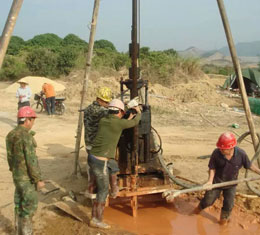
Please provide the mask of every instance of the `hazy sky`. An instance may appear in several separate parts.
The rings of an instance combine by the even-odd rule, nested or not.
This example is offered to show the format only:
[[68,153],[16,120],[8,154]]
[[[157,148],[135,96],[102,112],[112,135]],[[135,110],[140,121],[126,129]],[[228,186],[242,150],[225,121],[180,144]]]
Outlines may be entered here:
[[[141,46],[148,46],[152,49],[156,50],[172,48],[179,50],[183,50],[191,46],[197,47],[201,49],[218,49],[223,46],[227,45],[225,36],[216,0],[141,0]],[[27,40],[38,34],[47,33],[54,33],[62,37],[70,33],[74,33],[88,42],[89,32],[88,25],[91,20],[94,0],[25,0],[19,15],[13,36],[14,35],[20,36]],[[132,0],[101,0],[100,7],[96,39],[106,39],[112,41],[118,50],[123,51],[127,51],[130,40]],[[235,42],[247,42],[260,40],[260,31],[259,27],[260,19],[260,0],[225,0],[225,4]],[[2,31],[13,0],[1,0],[0,7],[0,31]]]

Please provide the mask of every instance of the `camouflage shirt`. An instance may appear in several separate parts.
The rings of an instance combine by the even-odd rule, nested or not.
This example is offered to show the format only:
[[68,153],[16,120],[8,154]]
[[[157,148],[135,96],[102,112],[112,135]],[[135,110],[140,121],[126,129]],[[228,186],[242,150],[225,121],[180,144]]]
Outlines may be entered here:
[[9,165],[9,169],[12,173],[14,182],[27,181],[31,181],[32,183],[36,183],[41,180],[41,172],[38,164],[38,160],[35,149],[37,145],[35,140],[33,136],[35,133],[31,132],[26,128],[20,125],[19,125],[9,133],[6,138],[7,159]]
[[84,117],[85,135],[85,145],[88,146],[92,146],[94,140],[96,136],[100,119],[108,115],[108,109],[102,106],[96,101],[95,101],[85,109],[84,113]]

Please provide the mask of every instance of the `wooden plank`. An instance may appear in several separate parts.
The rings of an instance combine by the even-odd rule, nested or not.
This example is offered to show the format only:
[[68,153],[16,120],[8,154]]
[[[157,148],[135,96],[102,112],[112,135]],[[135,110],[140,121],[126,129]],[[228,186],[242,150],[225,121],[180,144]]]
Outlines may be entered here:
[[60,201],[53,204],[53,205],[67,214],[80,221],[81,222],[87,221],[89,220],[89,216],[80,208],[81,206],[74,202],[64,202]]

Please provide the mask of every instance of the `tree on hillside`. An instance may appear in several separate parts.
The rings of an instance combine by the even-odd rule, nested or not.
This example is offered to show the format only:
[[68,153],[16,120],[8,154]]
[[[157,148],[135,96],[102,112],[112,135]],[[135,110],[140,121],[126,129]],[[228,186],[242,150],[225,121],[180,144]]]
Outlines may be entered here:
[[167,49],[169,50],[164,50],[163,53],[164,53],[171,56],[175,57],[179,55],[178,54],[176,50],[172,49]]
[[68,46],[69,44],[69,46],[73,45],[74,46],[85,47],[89,44],[88,43],[77,36],[73,34],[69,34],[65,37],[64,38],[62,42],[62,45]]
[[57,55],[51,51],[45,48],[41,48],[39,49],[35,49],[28,53],[27,58],[26,56],[25,62],[28,68],[34,75],[45,76],[55,76],[58,74],[57,69]]
[[38,35],[31,39],[26,42],[27,45],[29,46],[33,46],[49,48],[55,48],[61,45],[62,39],[58,36],[55,34],[47,33],[45,34]]
[[28,73],[28,71],[24,62],[22,61],[17,57],[9,55],[6,55],[4,60],[2,68],[0,71],[0,80],[15,80],[20,78],[24,76]]
[[23,38],[16,36],[12,36],[10,41],[9,44],[7,51],[7,54],[10,55],[15,55],[19,54],[20,50],[24,47],[25,43],[25,40],[24,42]]
[[149,55],[150,51],[150,48],[148,47],[141,47],[140,50],[140,58],[144,58],[144,57]]
[[64,47],[59,53],[57,59],[57,68],[59,72],[59,74],[63,74],[68,75],[71,71],[74,66],[75,66],[76,60],[79,54],[77,51],[78,50],[73,50],[73,47]]
[[94,48],[95,49],[111,49],[113,51],[117,51],[115,47],[112,42],[111,42],[107,40],[101,39],[103,40],[99,40],[95,41]]

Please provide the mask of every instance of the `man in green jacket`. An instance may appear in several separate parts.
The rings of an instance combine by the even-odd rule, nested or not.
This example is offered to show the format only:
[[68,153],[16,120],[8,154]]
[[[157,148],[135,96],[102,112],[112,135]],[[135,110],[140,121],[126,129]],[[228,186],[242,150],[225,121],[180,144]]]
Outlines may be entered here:
[[13,180],[15,187],[14,204],[15,202],[15,229],[17,235],[29,235],[33,234],[32,223],[32,218],[38,206],[38,201],[37,190],[45,186],[41,178],[41,172],[39,167],[35,149],[36,147],[36,142],[33,136],[35,132],[30,131],[34,123],[36,116],[35,112],[28,106],[24,106],[18,110],[18,126],[9,133],[6,138],[7,158],[9,166],[9,170],[12,172]]
[[117,99],[115,99],[110,102],[108,107],[109,111],[109,115],[101,119],[99,123],[99,129],[89,154],[88,163],[95,177],[97,186],[97,195],[96,199],[93,204],[92,213],[92,217],[90,222],[90,226],[94,227],[103,228],[110,228],[110,226],[102,221],[103,219],[103,214],[106,200],[109,190],[109,176],[112,183],[111,185],[112,195],[115,198],[118,191],[117,184],[117,178],[116,174],[119,170],[117,162],[115,160],[115,155],[118,142],[122,132],[125,129],[131,128],[135,126],[139,123],[141,116],[141,112],[138,106],[136,107],[137,115],[131,114],[128,119],[121,119],[124,115],[124,105],[122,101]]

